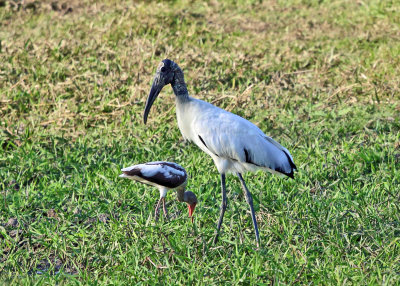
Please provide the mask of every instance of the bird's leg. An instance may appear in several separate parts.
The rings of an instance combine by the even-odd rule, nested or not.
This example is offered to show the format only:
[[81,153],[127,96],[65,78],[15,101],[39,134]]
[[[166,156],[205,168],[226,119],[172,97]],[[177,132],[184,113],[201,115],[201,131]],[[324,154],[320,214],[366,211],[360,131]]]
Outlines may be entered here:
[[250,207],[252,218],[252,220],[255,232],[257,244],[257,247],[259,247],[260,243],[259,233],[253,205],[253,201],[252,196],[248,189],[242,176],[240,173],[237,173],[237,174],[242,185],[243,190],[245,195],[246,200]]
[[164,196],[163,198],[163,210],[165,218],[168,220],[168,214],[166,206],[166,201]]
[[218,240],[218,238],[224,215],[225,211],[227,207],[226,189],[225,182],[225,174],[221,174],[221,184],[222,198],[222,202],[220,210],[220,214],[219,221],[218,221],[216,234],[214,240],[214,245]]
[[157,223],[158,219],[158,215],[160,206],[163,199],[164,198],[160,198],[156,206],[155,211],[155,220]]

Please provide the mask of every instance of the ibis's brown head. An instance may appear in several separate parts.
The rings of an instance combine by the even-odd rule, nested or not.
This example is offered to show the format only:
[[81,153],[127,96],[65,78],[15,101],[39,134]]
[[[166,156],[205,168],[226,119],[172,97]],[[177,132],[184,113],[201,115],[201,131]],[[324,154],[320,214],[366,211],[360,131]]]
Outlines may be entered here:
[[146,102],[144,114],[144,122],[146,125],[148,115],[151,108],[155,100],[165,85],[171,84],[174,90],[175,96],[179,96],[188,97],[186,86],[184,82],[183,72],[176,63],[168,59],[164,59],[159,65],[157,69],[149,95]]
[[190,216],[192,223],[193,221],[193,215],[195,208],[197,204],[197,199],[196,195],[192,192],[190,191],[186,191],[184,194],[184,201],[187,203],[189,212],[189,218]]

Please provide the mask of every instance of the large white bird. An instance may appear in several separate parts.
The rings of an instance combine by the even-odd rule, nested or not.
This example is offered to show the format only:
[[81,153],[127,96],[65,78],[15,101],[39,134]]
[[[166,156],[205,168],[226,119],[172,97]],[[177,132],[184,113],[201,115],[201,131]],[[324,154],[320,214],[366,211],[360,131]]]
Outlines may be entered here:
[[225,179],[225,173],[236,173],[241,183],[247,201],[250,208],[258,247],[260,241],[258,228],[253,206],[252,197],[241,174],[247,171],[265,170],[275,174],[285,175],[292,178],[296,167],[289,151],[270,137],[266,136],[257,126],[239,116],[219,108],[201,100],[189,96],[182,71],[177,64],[169,59],[165,59],[158,66],[144,112],[144,123],[146,123],[151,106],[165,85],[171,84],[176,98],[176,110],[178,125],[184,138],[193,142],[202,150],[212,157],[221,177],[222,201],[214,244],[217,240],[227,205]]
[[187,174],[184,168],[178,164],[171,162],[158,161],[154,162],[150,162],[136,165],[134,165],[120,170],[124,173],[119,176],[157,187],[160,192],[160,198],[155,210],[155,219],[158,220],[158,213],[161,203],[163,204],[164,217],[168,217],[165,202],[165,198],[168,190],[176,188],[178,201],[187,203],[189,211],[189,217],[193,220],[193,215],[197,202],[197,197],[192,191],[185,191],[187,183]]

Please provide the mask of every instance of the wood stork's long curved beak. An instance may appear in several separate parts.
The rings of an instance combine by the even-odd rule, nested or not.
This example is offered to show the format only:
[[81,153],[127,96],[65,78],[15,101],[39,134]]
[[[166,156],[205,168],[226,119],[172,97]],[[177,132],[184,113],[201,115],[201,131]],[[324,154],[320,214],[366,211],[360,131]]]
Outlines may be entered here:
[[160,74],[156,74],[151,88],[150,93],[147,99],[144,112],[144,122],[146,125],[148,115],[153,104],[155,100],[164,86],[165,86],[164,82],[161,77]]

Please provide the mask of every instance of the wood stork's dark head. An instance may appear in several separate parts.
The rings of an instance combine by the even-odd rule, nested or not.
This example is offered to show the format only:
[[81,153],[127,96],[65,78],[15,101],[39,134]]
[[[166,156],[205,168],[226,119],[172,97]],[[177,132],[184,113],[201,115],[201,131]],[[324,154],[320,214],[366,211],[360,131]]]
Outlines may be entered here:
[[[184,86],[183,75],[182,71],[176,63],[168,59],[164,59],[159,65],[156,72],[151,89],[150,93],[147,99],[144,114],[144,122],[146,125],[148,115],[152,105],[164,86],[170,84],[172,85],[175,92],[175,86],[179,89],[179,85],[174,84],[181,81]],[[185,88],[186,91],[186,85]]]

